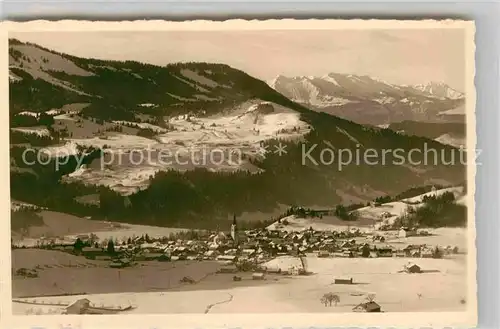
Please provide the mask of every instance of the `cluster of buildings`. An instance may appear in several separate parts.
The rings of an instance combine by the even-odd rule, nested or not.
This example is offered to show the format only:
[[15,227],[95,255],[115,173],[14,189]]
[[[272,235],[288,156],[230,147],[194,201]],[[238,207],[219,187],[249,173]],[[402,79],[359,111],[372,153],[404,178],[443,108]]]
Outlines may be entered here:
[[[440,258],[445,254],[458,253],[458,248],[449,246],[441,249],[424,245],[409,245],[402,248],[395,248],[386,242],[386,237],[382,235],[369,235],[357,229],[353,229],[341,231],[317,231],[311,228],[298,231],[259,229],[239,231],[234,217],[229,236],[222,232],[207,232],[201,233],[191,239],[170,237],[156,238],[151,239],[147,236],[130,238],[126,241],[115,241],[111,250],[105,241],[93,241],[91,235],[80,235],[76,237],[83,246],[76,248],[75,242],[66,240],[54,242],[39,247],[54,249],[78,254],[90,259],[106,261],[110,262],[109,266],[118,268],[129,266],[134,262],[143,261],[215,260],[231,263],[260,264],[278,256],[288,255],[297,256],[314,253],[319,257],[345,257],[349,258],[358,257],[372,258],[379,257],[413,257]],[[399,237],[406,237],[417,234],[414,230],[402,228],[399,233]]]
[[62,244],[51,245],[49,248],[78,254],[90,259],[110,262],[109,266],[118,268],[129,266],[134,262],[143,261],[214,260],[225,262],[229,264],[260,264],[278,256],[290,255],[299,256],[312,253],[320,257],[343,257],[347,258],[360,257],[370,258],[381,257],[412,257],[439,258],[445,254],[458,253],[458,248],[449,246],[441,249],[424,245],[408,245],[403,248],[396,248],[386,243],[386,237],[377,235],[368,235],[356,229],[343,231],[316,231],[311,228],[297,232],[290,232],[279,230],[258,229],[252,230],[238,231],[235,219],[229,235],[221,232],[201,234],[195,239],[150,238],[146,236],[136,237],[127,241],[116,241],[111,252],[105,243],[88,242],[88,236],[78,236],[85,246],[76,250],[73,242]]

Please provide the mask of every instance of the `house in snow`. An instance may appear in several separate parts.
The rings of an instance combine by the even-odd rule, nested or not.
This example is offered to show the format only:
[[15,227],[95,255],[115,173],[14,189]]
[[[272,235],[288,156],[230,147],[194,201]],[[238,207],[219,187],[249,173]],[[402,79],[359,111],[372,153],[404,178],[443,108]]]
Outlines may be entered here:
[[343,250],[340,257],[349,258],[353,258],[354,256],[353,252],[348,250],[344,250],[344,252]]
[[253,273],[252,278],[254,280],[264,280],[264,274],[262,273]]
[[397,250],[395,254],[396,257],[402,257],[400,258],[407,257],[407,255],[405,251],[403,250]]
[[232,265],[222,266],[218,271],[220,273],[234,273],[238,272],[238,270],[236,266]]
[[317,255],[317,257],[322,258],[328,258],[330,255],[328,251],[324,250],[320,250]]
[[355,312],[381,312],[381,307],[377,303],[373,301],[369,301],[369,302],[362,303],[354,307],[353,310]]
[[426,247],[422,249],[420,254],[422,258],[433,258],[434,256],[434,251],[431,249]]
[[220,261],[224,261],[235,262],[237,260],[236,256],[232,255],[221,255],[217,257],[217,260]]
[[393,249],[391,247],[387,246],[387,247],[377,249],[378,256],[381,257],[392,257],[393,255]]
[[72,315],[78,315],[85,314],[89,308],[90,306],[90,300],[83,298],[84,299],[79,299],[74,302],[65,308],[65,314]]
[[413,236],[416,236],[417,234],[416,230],[407,228],[408,227],[402,227],[399,231],[398,235],[400,239],[401,238],[405,238]]
[[353,284],[353,278],[335,278],[334,281],[335,284]]
[[421,268],[417,264],[411,263],[409,263],[404,266],[404,272],[409,273],[421,273]]
[[244,255],[248,256],[252,256],[255,252],[255,249],[243,249],[241,253]]
[[203,259],[208,260],[208,259],[212,259],[218,256],[218,252],[215,250],[210,250],[206,251],[203,255]]

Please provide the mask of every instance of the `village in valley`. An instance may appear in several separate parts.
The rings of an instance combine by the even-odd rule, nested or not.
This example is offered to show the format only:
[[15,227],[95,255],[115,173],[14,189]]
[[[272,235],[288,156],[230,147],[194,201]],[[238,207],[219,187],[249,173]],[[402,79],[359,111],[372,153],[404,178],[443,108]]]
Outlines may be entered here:
[[[31,268],[21,267],[13,268],[14,303],[28,313],[99,314],[111,314],[121,312],[132,312],[143,307],[140,302],[136,305],[129,300],[117,306],[115,300],[99,304],[91,302],[98,293],[109,295],[126,292],[155,293],[148,286],[156,286],[155,290],[176,291],[188,291],[208,289],[211,284],[229,289],[265,285],[269,290],[273,283],[277,285],[304,284],[303,279],[324,287],[314,287],[316,302],[329,311],[346,310],[345,303],[355,312],[385,312],[394,308],[394,301],[383,300],[385,292],[365,289],[370,271],[360,272],[345,270],[351,267],[359,269],[374,266],[387,272],[375,273],[374,280],[394,281],[395,276],[410,275],[413,281],[426,281],[437,275],[440,281],[450,275],[445,264],[463,263],[466,251],[463,229],[444,228],[438,229],[401,226],[397,220],[405,214],[391,212],[398,211],[398,203],[406,204],[407,209],[424,204],[423,200],[450,195],[458,200],[464,197],[462,187],[437,190],[433,187],[430,192],[393,203],[370,202],[367,206],[355,210],[358,216],[371,217],[372,225],[358,226],[356,221],[347,221],[343,227],[328,226],[328,218],[339,214],[339,209],[317,210],[292,207],[275,222],[267,227],[247,230],[240,229],[235,214],[230,229],[216,231],[202,230],[184,230],[164,236],[144,234],[101,239],[93,233],[37,239],[35,244],[12,243],[14,259],[22,253],[30,253],[41,262]],[[73,281],[92,270],[101,269],[93,275],[91,280],[104,280],[103,285],[92,286]],[[419,290],[413,297],[422,303],[430,296]],[[456,300],[456,308],[465,305],[465,296]],[[25,291],[34,290],[38,293],[20,295],[17,289]],[[43,265],[42,257],[50,260]],[[69,297],[83,296],[70,301]],[[67,278],[58,283],[60,276]],[[157,271],[165,271],[163,275],[158,275]],[[30,282],[38,282],[35,288]],[[446,237],[442,234],[456,236]]]

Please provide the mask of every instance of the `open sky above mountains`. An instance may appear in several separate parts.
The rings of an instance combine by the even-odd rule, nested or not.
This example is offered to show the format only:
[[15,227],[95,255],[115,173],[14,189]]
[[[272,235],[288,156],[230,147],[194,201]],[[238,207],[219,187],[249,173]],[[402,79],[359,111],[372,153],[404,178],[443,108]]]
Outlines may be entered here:
[[120,60],[133,60],[160,65],[176,62],[196,61],[224,63],[244,71],[263,80],[269,80],[280,74],[288,76],[307,75],[323,75],[330,72],[349,73],[374,76],[395,84],[418,84],[433,81],[443,82],[460,91],[465,90],[465,35],[462,29],[423,29],[419,30],[334,30],[312,31],[300,30],[278,31],[180,31],[145,32],[28,32],[12,33],[8,36],[24,42],[33,42],[45,47],[76,56]]

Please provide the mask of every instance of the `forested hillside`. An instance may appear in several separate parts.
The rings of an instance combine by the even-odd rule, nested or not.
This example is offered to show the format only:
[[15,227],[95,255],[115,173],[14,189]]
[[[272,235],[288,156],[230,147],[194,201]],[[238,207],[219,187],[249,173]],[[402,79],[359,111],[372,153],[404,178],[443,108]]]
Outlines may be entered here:
[[[50,137],[11,131],[11,198],[61,211],[101,219],[166,226],[200,222],[211,223],[232,213],[261,212],[262,217],[283,205],[301,205],[331,207],[346,202],[346,195],[356,200],[369,200],[381,195],[401,193],[410,187],[435,183],[454,184],[464,181],[465,169],[461,164],[450,165],[418,164],[425,156],[421,153],[413,153],[412,160],[415,164],[401,163],[391,150],[400,149],[403,155],[414,149],[432,148],[450,154],[459,150],[422,137],[401,135],[389,129],[371,128],[324,113],[318,113],[292,101],[271,88],[265,83],[227,65],[203,63],[181,63],[162,67],[134,62],[120,62],[78,58],[11,40],[10,51],[10,101],[11,127],[46,127]],[[240,145],[268,150],[263,156],[246,155],[245,159],[255,170],[251,171],[241,168],[229,172],[211,168],[194,168],[187,170],[163,168],[146,178],[146,187],[125,195],[111,185],[104,186],[84,179],[68,181],[68,175],[78,169],[76,158],[87,153],[85,163],[90,165],[101,159],[103,148],[93,143],[109,136],[138,136],[165,148],[175,144],[163,141],[173,134],[183,137],[197,132],[172,130],[168,120],[177,115],[190,114],[202,118],[216,117],[224,121],[249,102],[254,101],[272,103],[275,113],[258,114],[252,131],[259,127],[269,128],[269,118],[298,116],[303,127],[297,138],[280,138],[281,129],[265,138],[256,136]],[[23,151],[32,146],[61,146],[70,143],[79,144],[78,152],[57,171],[55,167],[56,158],[48,165],[23,161]],[[339,167],[339,158],[325,164],[304,161],[304,152],[312,148],[310,156],[320,162],[325,149],[337,152],[342,149],[351,150],[353,154],[374,150],[379,153],[378,164],[354,163]],[[116,120],[155,123],[161,132],[134,129]],[[77,201],[81,196],[99,194],[99,204],[87,204]],[[61,108],[76,103],[86,104],[81,110],[65,113]],[[89,127],[95,130],[91,135],[74,138],[71,130],[82,131]],[[278,142],[286,146],[286,154],[278,155],[272,151]],[[217,140],[218,145],[236,143],[229,136],[227,140]],[[120,171],[124,168],[116,167],[108,170]],[[205,131],[210,132],[209,127],[199,127]],[[380,156],[386,150],[383,161]],[[56,109],[57,115],[49,114]]]

